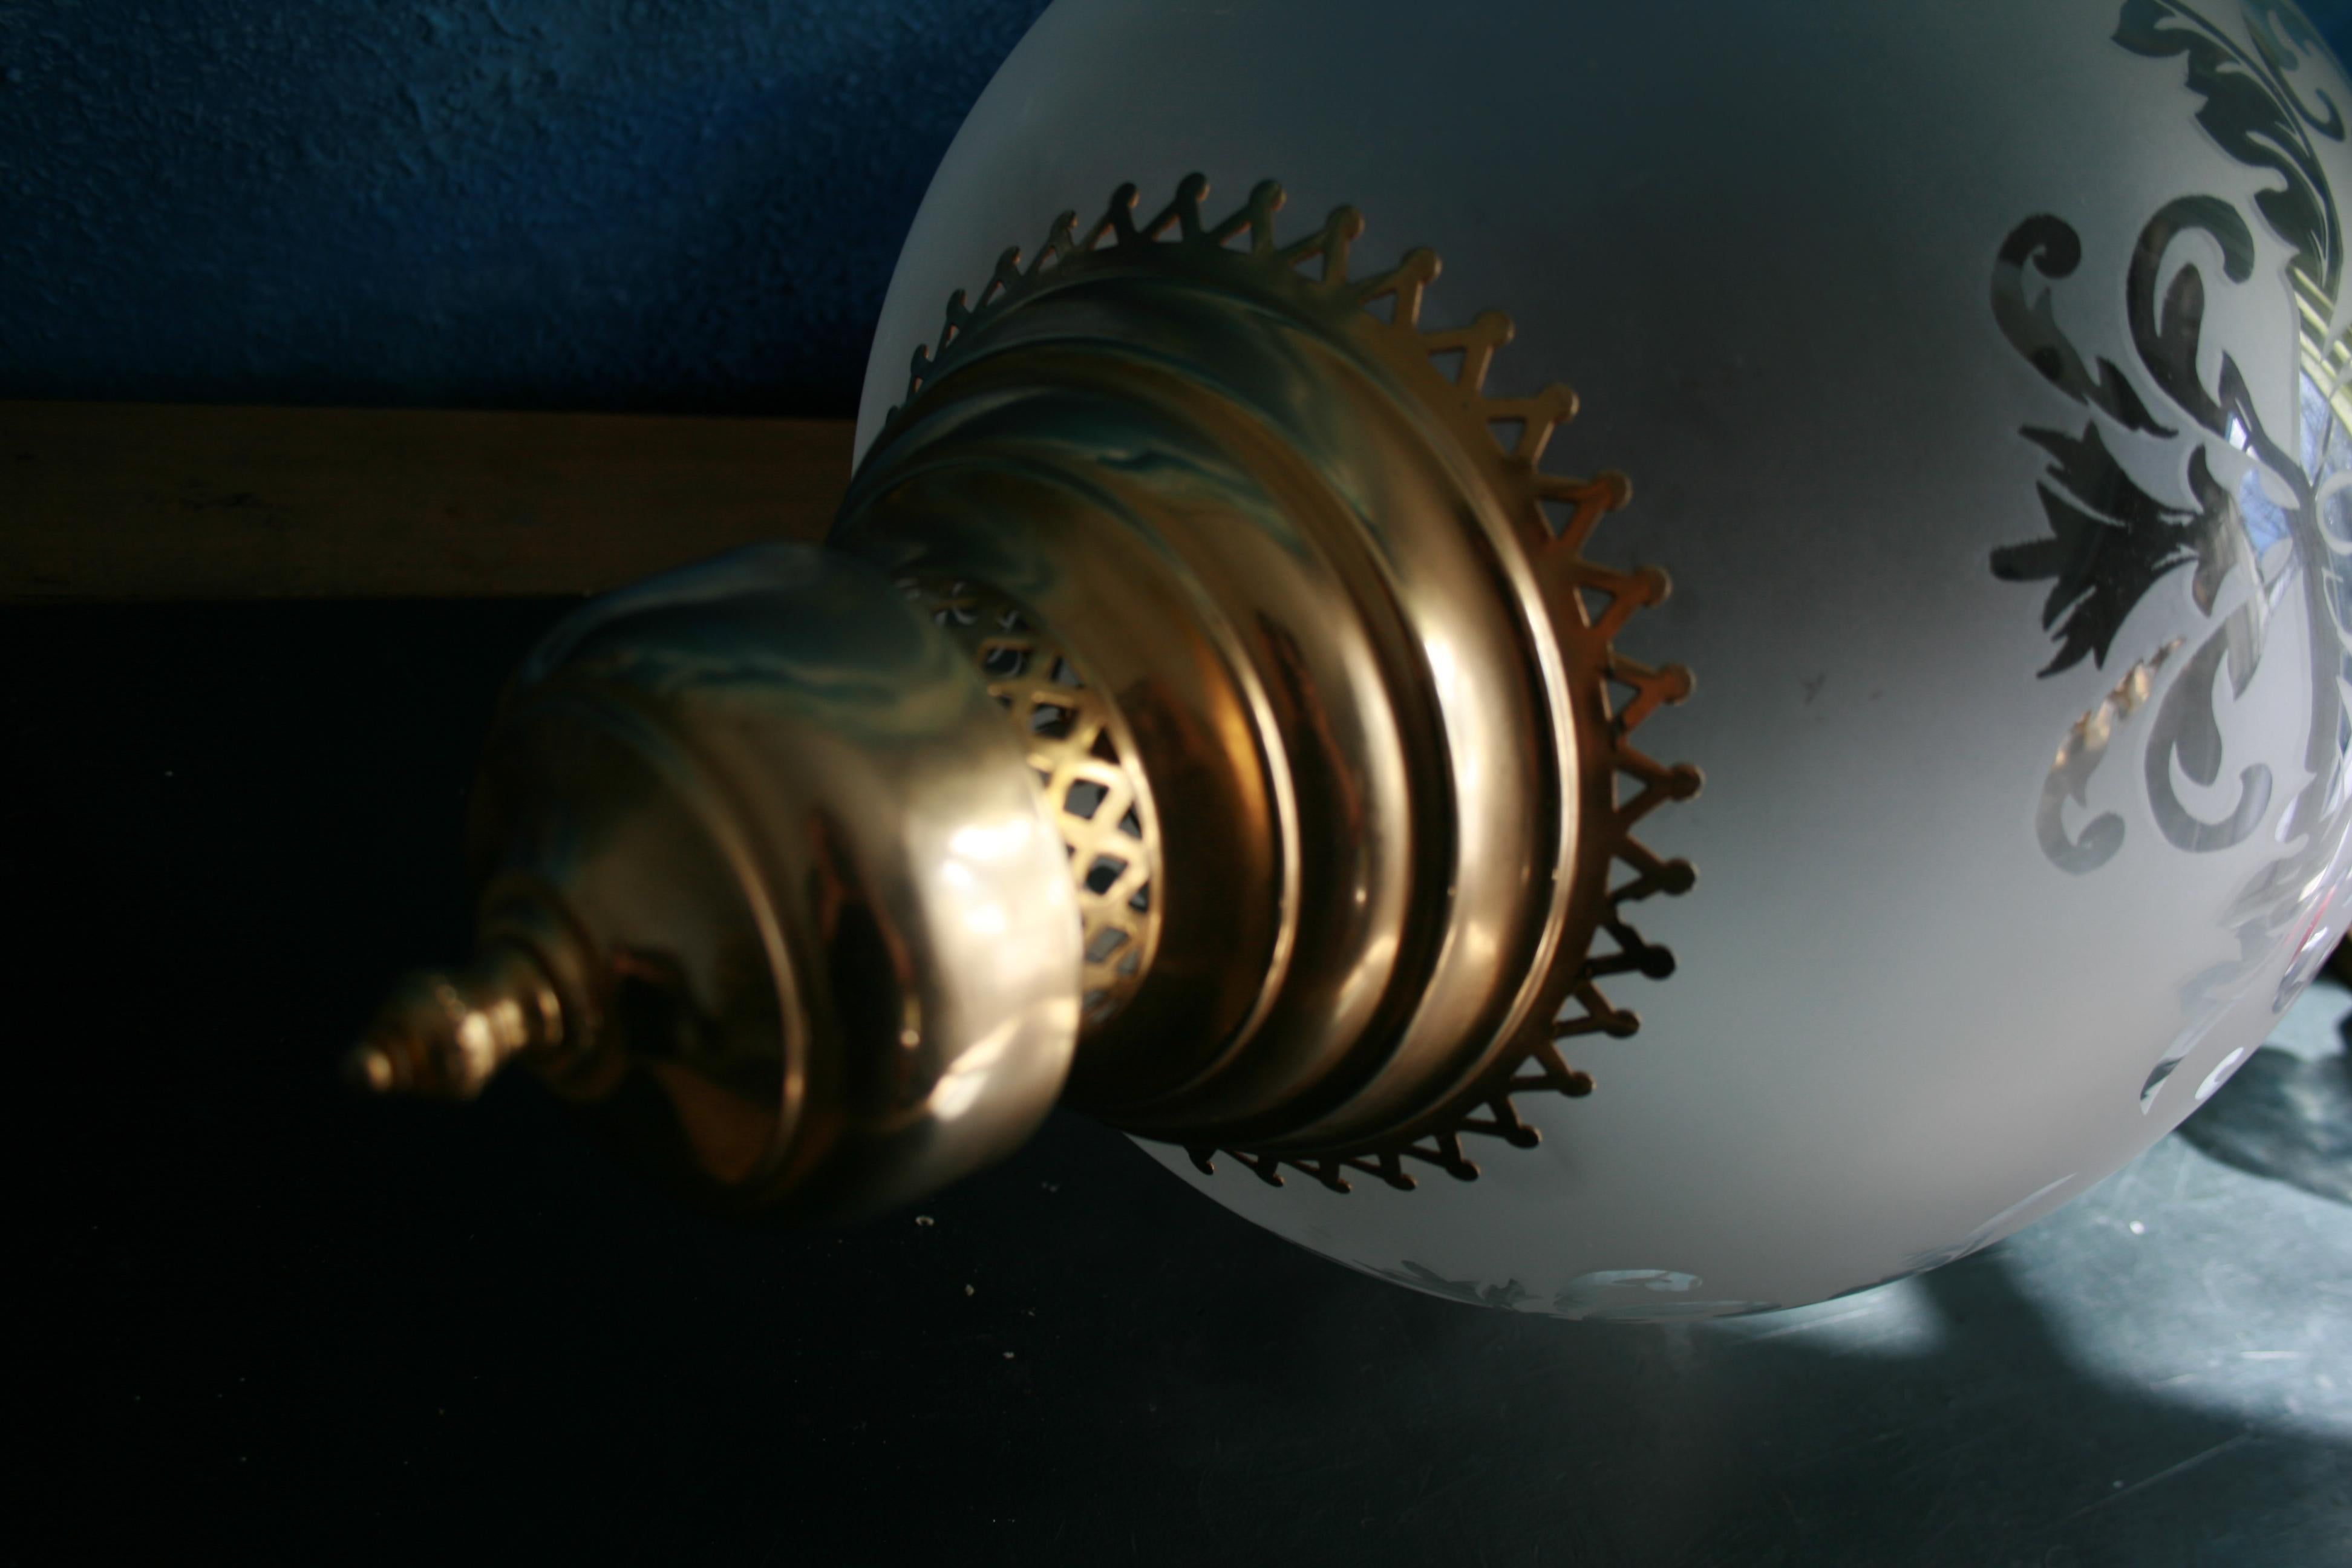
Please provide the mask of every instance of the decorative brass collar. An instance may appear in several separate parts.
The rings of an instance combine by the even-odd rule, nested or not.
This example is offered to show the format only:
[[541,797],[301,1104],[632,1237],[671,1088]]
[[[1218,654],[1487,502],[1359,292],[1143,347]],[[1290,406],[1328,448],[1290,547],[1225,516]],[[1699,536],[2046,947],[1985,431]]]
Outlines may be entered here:
[[[1339,352],[1306,374],[1296,359],[1280,366],[1185,361],[1183,344],[1136,341],[1128,349],[1260,416],[1289,400],[1345,408],[1362,392],[1339,388],[1352,374],[1376,383],[1425,447],[1423,458],[1445,479],[1400,506],[1357,496],[1356,521],[1401,567],[1416,546],[1407,536],[1475,528],[1493,556],[1496,611],[1528,615],[1527,588],[1542,608],[1512,675],[1544,689],[1572,737],[1574,763],[1538,801],[1456,800],[1460,811],[1538,810],[1558,820],[1569,863],[1511,1020],[1492,1037],[1458,1041],[1460,1071],[1441,1099],[1365,1140],[1205,1142],[1139,1114],[1137,1130],[1180,1138],[1204,1171],[1221,1145],[1269,1182],[1287,1164],[1342,1191],[1350,1170],[1411,1187],[1406,1161],[1425,1162],[1465,1180],[1477,1173],[1462,1140],[1483,1133],[1525,1147],[1538,1139],[1513,1102],[1523,1092],[1589,1093],[1592,1079],[1563,1058],[1560,1042],[1591,1032],[1632,1035],[1639,1020],[1604,994],[1603,983],[1630,973],[1663,979],[1674,961],[1631,923],[1630,905],[1692,886],[1691,868],[1656,857],[1634,832],[1657,805],[1696,793],[1696,769],[1659,764],[1632,743],[1631,734],[1657,707],[1688,696],[1692,677],[1679,665],[1652,669],[1612,647],[1628,619],[1667,595],[1662,570],[1613,571],[1585,553],[1601,519],[1631,498],[1625,475],[1606,470],[1589,479],[1545,472],[1540,458],[1577,410],[1575,393],[1556,384],[1528,398],[1493,397],[1485,389],[1496,354],[1513,335],[1508,317],[1492,310],[1456,329],[1425,328],[1423,304],[1441,265],[1434,252],[1417,248],[1390,269],[1351,278],[1349,251],[1365,226],[1353,207],[1335,210],[1315,232],[1284,245],[1275,233],[1283,192],[1268,181],[1219,223],[1202,218],[1207,181],[1192,175],[1157,215],[1139,221],[1130,184],[1082,232],[1073,212],[1056,217],[1033,258],[1009,248],[977,297],[951,297],[938,345],[915,352],[906,402],[891,413],[836,538],[856,548],[862,504],[904,458],[897,450],[936,410],[925,402],[990,360],[1119,336],[1043,321],[1056,295],[1083,297],[1108,317],[1108,300],[1182,289],[1190,306],[1284,323]],[[1360,479],[1379,468],[1362,448],[1376,432],[1362,424],[1314,428],[1320,473]],[[1178,844],[1173,875],[1185,876],[1184,845]]]
[[1694,879],[1635,837],[1652,811],[1698,789],[1696,770],[1654,762],[1631,738],[1691,677],[1617,652],[1622,628],[1667,593],[1663,572],[1608,568],[1587,554],[1601,521],[1630,497],[1622,474],[1567,478],[1539,466],[1577,406],[1565,386],[1509,399],[1485,390],[1511,324],[1490,311],[1456,329],[1423,325],[1433,253],[1351,277],[1360,217],[1343,207],[1302,239],[1277,244],[1274,184],[1211,225],[1198,175],[1147,222],[1126,187],[1085,231],[1066,213],[1032,261],[1008,250],[976,299],[961,295],[858,472],[826,550],[761,546],[597,602],[561,626],[525,666],[492,737],[475,819],[485,960],[466,974],[414,987],[383,1018],[357,1063],[368,1085],[465,1093],[516,1058],[670,1177],[718,1202],[849,1216],[919,1194],[1003,1153],[1062,1099],[1212,1164],[1222,1150],[1271,1183],[1296,1169],[1340,1192],[1360,1173],[1409,1189],[1420,1163],[1470,1180],[1470,1137],[1536,1143],[1520,1095],[1590,1091],[1567,1042],[1638,1026],[1611,991],[1622,976],[1665,977],[1673,959],[1631,923],[1633,906]]

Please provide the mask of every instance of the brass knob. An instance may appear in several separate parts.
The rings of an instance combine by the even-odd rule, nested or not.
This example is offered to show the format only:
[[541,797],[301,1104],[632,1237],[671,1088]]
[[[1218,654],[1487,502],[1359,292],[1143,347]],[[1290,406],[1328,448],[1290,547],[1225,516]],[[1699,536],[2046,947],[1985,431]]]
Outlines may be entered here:
[[414,975],[388,999],[375,1024],[347,1060],[347,1075],[355,1085],[379,1094],[397,1092],[464,1100],[477,1096],[494,1074],[518,1055],[559,1052],[579,1022],[566,1018],[562,1002],[539,957],[520,945],[499,944],[473,965],[453,973]]
[[1033,1131],[1060,1096],[1079,1022],[1080,923],[1060,841],[1043,812],[1022,752],[960,647],[885,576],[837,553],[780,544],[740,552],[599,602],[559,628],[517,679],[489,740],[475,806],[474,858],[489,960],[459,978],[430,980],[399,996],[359,1058],[371,1087],[467,1092],[509,1057],[541,1066],[555,1087],[674,1181],[724,1205],[779,1203],[812,1215],[851,1215],[933,1188],[1010,1150]]

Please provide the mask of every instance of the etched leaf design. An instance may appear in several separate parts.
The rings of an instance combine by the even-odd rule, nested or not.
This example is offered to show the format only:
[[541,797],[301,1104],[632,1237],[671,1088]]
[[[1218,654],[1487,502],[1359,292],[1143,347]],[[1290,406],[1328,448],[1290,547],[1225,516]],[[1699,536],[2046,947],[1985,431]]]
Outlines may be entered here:
[[2106,413],[2126,429],[2168,437],[2176,432],[2157,421],[2123,372],[2111,361],[2101,357],[2088,363],[2057,322],[2049,288],[2029,295],[2029,284],[2039,279],[2062,279],[2073,275],[2081,263],[2081,241],[2073,226],[2053,216],[2040,215],[2021,222],[2006,239],[1997,259],[1991,288],[1991,301],[1996,322],[2015,349],[2053,386],[2074,400]]
[[2051,531],[2044,538],[1998,548],[1990,554],[1993,574],[2009,582],[2050,581],[2042,624],[2054,628],[2060,649],[2042,673],[2047,675],[2090,658],[2102,668],[2123,620],[2158,578],[2191,562],[2198,563],[2197,596],[2208,607],[2222,576],[2244,556],[2234,499],[2210,476],[2201,447],[2190,457],[2189,479],[2195,508],[2167,505],[2138,485],[2109,452],[2095,424],[2085,424],[2080,437],[2048,428],[2028,427],[2023,433],[2053,459],[2038,490]]
[[2341,140],[2344,126],[2333,102],[2320,97],[2324,116],[2301,103],[2285,79],[2313,47],[2302,27],[2283,18],[2275,7],[2251,5],[2245,8],[2260,58],[2245,51],[2212,24],[2173,0],[2124,0],[2114,40],[2144,58],[2184,58],[2189,88],[2204,100],[2195,120],[2232,159],[2245,165],[2273,171],[2284,184],[2257,194],[2253,203],[2270,227],[2296,251],[2296,265],[2332,299],[2339,284],[2342,242],[2338,218],[2307,127]]

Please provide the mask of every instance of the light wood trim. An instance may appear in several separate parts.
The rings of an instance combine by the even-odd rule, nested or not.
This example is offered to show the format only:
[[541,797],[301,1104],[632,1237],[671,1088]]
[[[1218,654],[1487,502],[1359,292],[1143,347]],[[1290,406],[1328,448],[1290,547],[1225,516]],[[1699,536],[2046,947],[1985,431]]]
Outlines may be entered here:
[[852,425],[836,421],[421,410],[368,410],[0,401],[0,601],[79,601],[573,595],[598,591],[756,539],[822,537],[838,504],[851,468]]

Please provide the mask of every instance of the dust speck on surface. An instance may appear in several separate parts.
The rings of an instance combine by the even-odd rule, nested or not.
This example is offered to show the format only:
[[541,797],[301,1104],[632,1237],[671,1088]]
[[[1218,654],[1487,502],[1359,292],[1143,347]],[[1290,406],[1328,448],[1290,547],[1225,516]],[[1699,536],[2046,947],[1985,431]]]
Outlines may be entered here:
[[964,1294],[968,1297],[972,1297],[975,1293],[975,1288],[971,1284],[968,1283],[964,1287]]
[[929,1227],[934,1226],[935,1222],[932,1216],[926,1215],[919,1215],[913,1217],[915,1225],[923,1227]]

